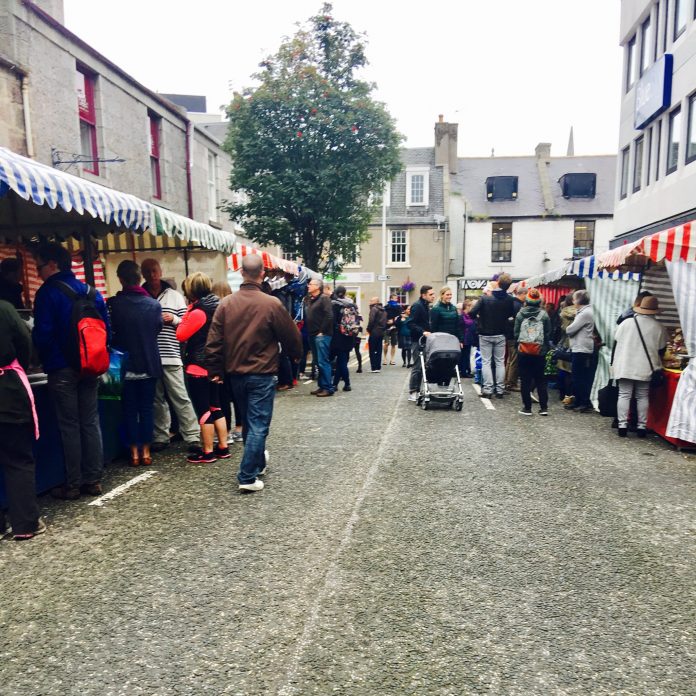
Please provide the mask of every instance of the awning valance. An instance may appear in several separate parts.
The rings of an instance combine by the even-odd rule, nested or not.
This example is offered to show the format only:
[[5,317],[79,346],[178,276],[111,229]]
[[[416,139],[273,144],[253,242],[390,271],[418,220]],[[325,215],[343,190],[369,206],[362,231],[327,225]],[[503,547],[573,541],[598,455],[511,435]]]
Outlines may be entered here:
[[228,254],[234,250],[235,242],[235,234],[227,231],[216,229],[207,224],[198,222],[160,207],[153,206],[155,227],[157,234],[181,239],[190,242],[195,242],[206,248]]
[[67,213],[75,212],[80,215],[88,214],[107,225],[126,230],[143,231],[151,227],[152,205],[134,196],[116,191],[21,156],[5,148],[0,148],[0,198],[10,190],[26,201],[41,206],[45,205],[54,210],[59,207]]
[[285,272],[293,275],[297,275],[299,271],[299,266],[295,262],[278,257],[249,245],[238,245],[237,252],[228,257],[228,267],[230,270],[237,271],[241,269],[242,261],[243,257],[249,255],[261,255],[263,260],[264,268],[271,270],[275,270],[279,269]]
[[679,226],[658,232],[640,239],[636,241],[610,250],[598,256],[598,263],[601,268],[619,268],[623,266],[644,266],[648,259],[657,262],[664,260],[673,261],[681,260],[692,263],[696,261],[696,229],[692,234],[692,228],[696,226],[696,219]]

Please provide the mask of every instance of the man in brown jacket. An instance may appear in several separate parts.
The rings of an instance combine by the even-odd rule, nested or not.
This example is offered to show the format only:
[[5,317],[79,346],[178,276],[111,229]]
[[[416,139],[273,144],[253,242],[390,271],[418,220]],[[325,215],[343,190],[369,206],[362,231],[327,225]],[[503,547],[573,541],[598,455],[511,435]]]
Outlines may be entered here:
[[262,491],[264,484],[258,477],[266,473],[264,451],[272,417],[280,342],[283,352],[294,361],[299,360],[302,350],[301,336],[293,320],[278,299],[264,293],[261,286],[263,278],[263,261],[260,255],[250,255],[243,258],[242,269],[243,282],[238,292],[223,299],[214,314],[208,335],[206,350],[209,373],[213,381],[220,382],[227,377],[240,410],[243,427],[244,452],[237,478],[240,492]]

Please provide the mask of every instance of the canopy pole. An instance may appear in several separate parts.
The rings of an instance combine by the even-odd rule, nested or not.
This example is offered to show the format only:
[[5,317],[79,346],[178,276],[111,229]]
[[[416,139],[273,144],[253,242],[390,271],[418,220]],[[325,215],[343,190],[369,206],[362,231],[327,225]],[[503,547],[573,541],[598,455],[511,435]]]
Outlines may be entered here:
[[89,230],[86,226],[83,226],[81,238],[82,244],[82,255],[85,273],[85,278],[88,284],[95,288],[94,265],[94,250],[92,245],[91,234]]
[[187,278],[189,274],[188,255],[188,249],[186,246],[183,251],[184,251],[184,259],[185,271],[185,275]]

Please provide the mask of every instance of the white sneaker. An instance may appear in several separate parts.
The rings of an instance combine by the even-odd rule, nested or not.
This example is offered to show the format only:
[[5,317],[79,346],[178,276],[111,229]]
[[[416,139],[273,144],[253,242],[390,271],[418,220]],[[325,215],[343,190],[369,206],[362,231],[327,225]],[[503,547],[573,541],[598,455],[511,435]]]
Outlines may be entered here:
[[253,483],[245,484],[240,484],[239,487],[240,492],[254,492],[263,490],[264,486],[264,482],[257,478]]
[[267,464],[260,472],[259,470],[258,476],[264,476],[267,472],[268,468]]
[[409,394],[408,401],[411,402],[417,402],[417,392],[412,392]]

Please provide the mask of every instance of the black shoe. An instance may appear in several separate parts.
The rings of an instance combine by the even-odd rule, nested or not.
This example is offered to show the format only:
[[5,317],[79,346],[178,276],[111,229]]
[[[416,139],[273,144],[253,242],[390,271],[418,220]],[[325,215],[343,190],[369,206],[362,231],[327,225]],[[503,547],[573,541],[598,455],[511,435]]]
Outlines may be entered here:
[[361,367],[359,367],[356,371],[356,373],[362,373],[363,371]]
[[501,399],[505,398],[504,397],[504,394],[502,393],[496,393],[496,398]]
[[491,393],[481,391],[480,396],[482,398],[488,398],[488,399],[492,398],[493,394]]
[[590,413],[594,412],[594,407],[590,405],[585,405],[574,410],[579,413]]
[[79,499],[81,494],[79,487],[69,487],[64,485],[55,488],[51,490],[52,497],[63,500],[75,500]]
[[647,434],[647,433],[646,429],[642,428],[637,428],[636,431],[636,435],[637,437],[642,439],[646,438]]
[[578,410],[576,406],[573,404],[566,404],[564,407],[565,410],[570,411],[574,411]]
[[100,482],[95,482],[91,483],[83,484],[80,487],[80,492],[82,495],[97,496],[102,496],[103,492],[102,486]]
[[350,385],[346,385],[348,386],[344,386],[343,389],[344,392],[348,392],[352,391],[352,389]]
[[628,432],[627,428],[623,428],[619,427],[617,431],[619,437],[626,438],[628,433]]
[[162,451],[168,447],[169,447],[169,443],[167,442],[153,442],[150,448],[152,452],[158,452]]

